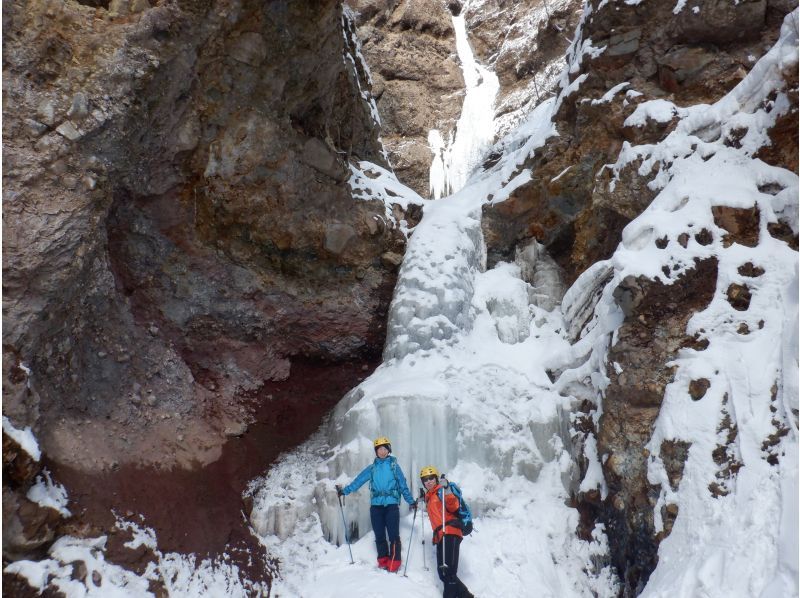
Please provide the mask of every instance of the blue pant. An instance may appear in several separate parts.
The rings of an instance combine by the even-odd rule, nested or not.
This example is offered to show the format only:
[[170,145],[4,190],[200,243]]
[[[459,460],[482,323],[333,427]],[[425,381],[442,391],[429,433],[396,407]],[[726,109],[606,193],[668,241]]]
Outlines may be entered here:
[[399,504],[393,504],[385,506],[376,506],[374,505],[370,507],[370,514],[372,526],[374,532],[378,558],[389,557],[393,560],[401,560],[401,544],[399,534]]

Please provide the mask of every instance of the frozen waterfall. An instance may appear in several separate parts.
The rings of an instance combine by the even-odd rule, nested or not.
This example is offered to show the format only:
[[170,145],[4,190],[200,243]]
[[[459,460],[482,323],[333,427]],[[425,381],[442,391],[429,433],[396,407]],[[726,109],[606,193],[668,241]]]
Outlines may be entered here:
[[[373,579],[381,596],[440,596],[435,567],[423,570],[419,556],[405,583],[386,578],[374,568],[374,541],[369,518],[370,495],[366,486],[348,497],[341,512],[334,484],[346,484],[374,460],[372,439],[387,435],[415,497],[419,490],[418,471],[431,463],[461,485],[473,509],[476,530],[461,558],[464,582],[479,595],[507,596],[524,587],[534,594],[565,596],[611,595],[610,574],[597,557],[607,551],[601,529],[593,542],[580,541],[574,534],[579,514],[566,504],[578,481],[570,434],[570,414],[576,400],[555,391],[547,371],[562,364],[570,349],[569,328],[559,309],[564,290],[556,264],[535,241],[517,251],[515,259],[486,270],[486,251],[481,229],[482,204],[501,200],[531,177],[523,165],[528,155],[554,132],[550,116],[555,102],[542,103],[517,130],[495,146],[504,158],[487,170],[475,169],[494,138],[493,103],[498,87],[496,76],[473,60],[462,16],[454,18],[467,92],[455,137],[444,141],[438,131],[430,131],[429,142],[435,155],[431,169],[431,190],[438,201],[426,204],[424,216],[410,237],[389,312],[383,364],[367,379],[345,396],[316,435],[295,451],[283,456],[263,479],[254,480],[249,491],[254,500],[250,521],[271,554],[281,559],[282,579],[276,581],[279,596],[344,596],[363,591]],[[345,562],[349,538],[359,572],[358,584],[335,564]],[[412,517],[401,507],[401,536],[406,552]],[[410,547],[419,551],[419,535]]]
[[[481,171],[464,190],[426,206],[424,216],[409,241],[390,310],[383,365],[342,400],[321,430],[302,447],[284,456],[265,478],[253,482],[250,492],[255,500],[250,522],[272,554],[282,559],[283,579],[278,582],[285,596],[339,596],[345,593],[321,588],[350,581],[308,566],[347,558],[344,544],[349,537],[361,574],[373,575],[374,544],[369,518],[369,490],[365,487],[345,499],[344,524],[333,485],[347,483],[374,460],[372,438],[387,435],[415,496],[419,490],[418,471],[431,463],[462,485],[476,517],[476,529],[461,557],[467,585],[483,595],[507,595],[521,584],[552,596],[589,596],[600,573],[593,560],[606,549],[601,533],[594,542],[581,542],[574,535],[578,514],[565,503],[577,483],[569,429],[573,399],[555,392],[547,373],[569,349],[568,328],[558,308],[564,291],[556,266],[535,241],[518,252],[514,260],[486,270],[485,248],[481,230],[481,207],[491,195],[501,196],[530,175],[518,169],[523,157],[551,131],[549,105],[536,111],[520,134],[501,143],[507,158],[488,171]],[[415,590],[381,585],[381,596],[438,596],[436,572],[424,571],[420,564],[408,573]],[[401,507],[401,535],[406,551],[412,517]],[[493,590],[480,586],[492,578]]]
[[494,118],[494,103],[499,90],[499,81],[495,73],[476,61],[468,40],[465,17],[469,2],[465,2],[460,15],[453,17],[457,51],[461,64],[466,88],[462,111],[454,131],[446,141],[438,130],[431,130],[428,137],[429,145],[433,156],[429,176],[431,196],[435,199],[454,193],[463,188],[472,173],[494,141],[496,130]]

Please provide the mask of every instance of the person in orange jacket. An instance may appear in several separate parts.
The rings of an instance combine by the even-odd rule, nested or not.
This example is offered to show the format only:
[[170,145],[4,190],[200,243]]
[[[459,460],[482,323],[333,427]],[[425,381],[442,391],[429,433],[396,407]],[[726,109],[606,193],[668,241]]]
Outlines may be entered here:
[[[443,598],[475,598],[472,594],[457,576],[460,546],[463,536],[456,513],[459,506],[458,498],[448,489],[449,484],[443,475],[440,482],[438,470],[433,465],[421,468],[420,475],[421,482],[425,490],[425,500],[427,512],[433,532],[433,543],[436,547],[437,565],[438,574],[444,585]],[[445,519],[443,526],[443,514]],[[442,503],[444,499],[444,510]]]

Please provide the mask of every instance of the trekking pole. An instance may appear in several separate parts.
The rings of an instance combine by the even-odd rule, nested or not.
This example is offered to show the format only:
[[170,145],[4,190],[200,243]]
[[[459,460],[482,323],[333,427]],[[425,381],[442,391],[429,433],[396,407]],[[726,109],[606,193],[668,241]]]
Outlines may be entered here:
[[423,563],[425,571],[429,571],[427,564],[425,542],[425,536],[424,525],[425,511],[424,494],[424,490],[420,488],[420,498],[423,502],[423,512],[421,518],[421,537],[423,557]]
[[354,564],[354,561],[351,547],[347,532],[347,527],[343,509],[343,497],[337,495],[338,500],[340,508],[340,512],[342,517],[345,538],[348,546],[351,562],[350,560],[350,564]]
[[442,567],[443,573],[448,567],[446,562],[445,541],[446,536],[445,531],[445,496],[444,487],[441,482],[446,480],[444,472],[441,476],[440,484],[440,488],[442,493],[441,497],[442,509],[442,537],[441,541],[442,545]]
[[417,503],[415,503],[416,508],[414,510],[414,514],[412,520],[412,524],[411,531],[408,543],[408,548],[405,567],[404,570],[404,577],[407,577],[407,570],[410,557],[410,551],[411,553],[413,535],[415,522],[418,509],[419,508]]

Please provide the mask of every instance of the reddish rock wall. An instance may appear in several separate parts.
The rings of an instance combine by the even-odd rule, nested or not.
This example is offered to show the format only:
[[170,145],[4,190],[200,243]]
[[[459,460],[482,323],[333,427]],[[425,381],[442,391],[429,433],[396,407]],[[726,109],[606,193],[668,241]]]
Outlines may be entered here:
[[[61,476],[85,513],[84,534],[108,528],[108,508],[143,513],[173,549],[212,552],[226,547],[206,502],[190,503],[192,522],[176,518],[147,483],[162,481],[172,496],[206,496],[202,489],[221,476],[226,489],[217,497],[236,519],[244,479],[264,470],[276,455],[311,433],[329,407],[361,379],[380,354],[396,266],[379,259],[386,251],[403,254],[405,238],[390,225],[372,228],[373,216],[385,219],[383,202],[354,200],[347,185],[349,159],[383,163],[377,125],[363,96],[368,86],[338,2],[198,2],[158,3],[114,1],[111,5],[43,0],[4,2],[4,239],[4,412],[17,426],[32,425],[51,469]],[[172,537],[192,526],[198,537],[182,543]],[[274,395],[271,384],[297,391]]]

